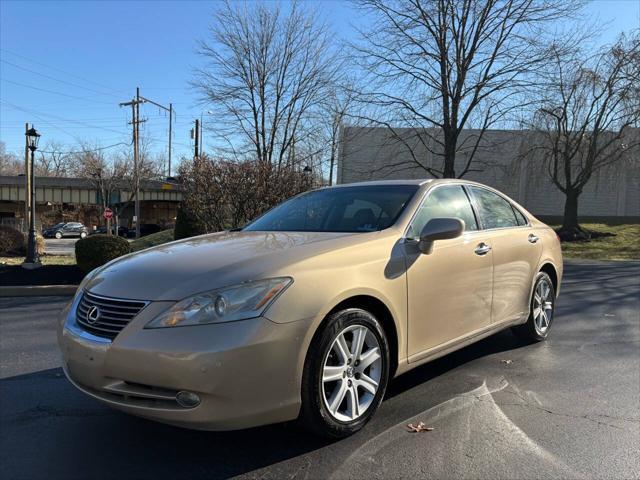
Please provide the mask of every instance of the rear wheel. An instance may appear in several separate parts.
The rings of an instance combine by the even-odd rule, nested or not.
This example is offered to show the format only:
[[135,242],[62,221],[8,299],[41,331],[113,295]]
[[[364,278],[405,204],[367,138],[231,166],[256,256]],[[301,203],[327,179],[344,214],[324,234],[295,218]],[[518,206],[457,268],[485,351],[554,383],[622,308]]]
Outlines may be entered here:
[[371,418],[381,403],[388,382],[389,370],[389,350],[386,337],[378,320],[368,312],[356,308],[343,310],[331,315],[322,331],[318,333],[312,342],[306,359],[302,387],[302,407],[300,419],[305,427],[320,435],[336,438],[346,437],[360,430]]
[[519,337],[525,340],[538,342],[544,340],[548,337],[554,317],[555,299],[555,289],[552,280],[546,272],[541,272],[537,275],[530,303],[530,315],[526,323],[513,328],[512,331]]

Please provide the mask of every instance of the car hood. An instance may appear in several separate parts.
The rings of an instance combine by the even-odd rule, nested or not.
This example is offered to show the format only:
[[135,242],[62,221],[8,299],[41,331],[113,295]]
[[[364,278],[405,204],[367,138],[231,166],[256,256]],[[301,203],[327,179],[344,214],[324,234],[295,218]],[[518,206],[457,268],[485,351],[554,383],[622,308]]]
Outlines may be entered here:
[[298,262],[326,251],[366,240],[373,233],[275,232],[222,232],[185,239],[158,246],[122,257],[111,262],[97,272],[85,287],[94,294],[112,297],[157,301],[164,300],[176,301],[196,293],[257,279],[280,275],[292,275],[291,268]]

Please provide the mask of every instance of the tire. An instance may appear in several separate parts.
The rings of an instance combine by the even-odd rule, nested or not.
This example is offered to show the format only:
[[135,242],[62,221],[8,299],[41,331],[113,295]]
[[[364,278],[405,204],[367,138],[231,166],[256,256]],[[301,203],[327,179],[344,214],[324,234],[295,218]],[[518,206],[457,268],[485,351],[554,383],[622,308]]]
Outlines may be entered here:
[[80,238],[82,238],[82,239],[87,237],[87,233],[85,232],[81,232],[80,234]]
[[54,235],[56,239],[62,239],[63,237],[62,233],[60,232],[55,232],[55,234]]
[[[555,306],[555,289],[552,281],[548,274],[544,272],[539,272],[536,277],[530,303],[530,314],[526,323],[512,328],[512,332],[518,337],[525,341],[538,342],[545,340],[549,335],[553,321]],[[539,308],[542,304],[543,308]]]
[[[305,363],[302,382],[302,403],[300,421],[303,427],[321,436],[332,438],[343,438],[353,434],[363,428],[378,408],[383,398],[388,383],[390,362],[388,341],[381,325],[372,314],[362,309],[351,308],[334,313],[330,316],[321,330],[317,332],[310,346]],[[361,344],[360,355],[357,354],[357,344]]]

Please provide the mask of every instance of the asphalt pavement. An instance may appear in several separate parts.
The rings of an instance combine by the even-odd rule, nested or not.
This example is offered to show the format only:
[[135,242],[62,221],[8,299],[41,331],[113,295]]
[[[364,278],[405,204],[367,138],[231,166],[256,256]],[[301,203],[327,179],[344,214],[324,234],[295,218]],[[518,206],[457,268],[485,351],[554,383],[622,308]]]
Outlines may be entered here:
[[45,241],[45,252],[50,255],[75,255],[75,242],[80,238],[64,238],[60,239],[50,238],[52,239],[47,238]]
[[[348,439],[331,442],[312,437],[292,423],[226,433],[191,431],[162,425],[116,412],[74,390],[62,373],[55,343],[55,316],[68,299],[55,297],[0,298],[0,478],[110,478],[309,478],[412,478],[638,478],[640,471],[640,262],[568,264],[551,337],[544,343],[524,345],[506,331],[394,379],[377,415],[363,431]],[[405,425],[422,421],[433,431],[409,434]]]

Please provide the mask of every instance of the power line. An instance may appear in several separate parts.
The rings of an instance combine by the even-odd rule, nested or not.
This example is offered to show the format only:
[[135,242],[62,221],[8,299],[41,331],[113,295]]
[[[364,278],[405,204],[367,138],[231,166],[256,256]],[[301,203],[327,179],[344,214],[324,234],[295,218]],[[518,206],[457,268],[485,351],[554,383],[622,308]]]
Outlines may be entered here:
[[81,153],[88,153],[105,150],[111,148],[122,145],[123,146],[131,146],[131,143],[120,142],[114,144],[103,147],[92,149],[84,149],[80,150],[63,152],[61,151],[57,151],[37,150],[43,153],[58,154],[67,155]]
[[31,73],[62,83],[66,84],[92,92],[100,95],[104,95],[111,96],[115,98],[119,98],[115,94],[102,92],[87,87],[83,85],[78,84],[64,80],[32,70],[21,66],[3,59],[0,59],[0,62],[7,64],[27,72]]
[[85,82],[93,84],[111,91],[120,95],[124,90],[120,91],[99,83],[81,76],[77,75],[56,67],[37,61],[25,56],[9,50],[0,47],[0,51],[8,53],[22,59],[26,60],[30,62],[65,74],[66,75],[82,80]]
[[13,81],[5,78],[0,77],[0,80],[12,84],[22,87],[44,92],[63,96],[74,99],[78,99],[84,101],[90,101],[94,103],[98,103],[111,104],[110,102],[98,101],[91,98],[85,97],[79,97],[60,92],[55,91],[29,85],[18,82]]
[[[6,101],[2,100],[2,102],[18,110],[33,114],[38,117],[38,114],[53,118],[55,119],[86,126],[100,130],[116,133],[123,135],[126,134],[122,131],[118,131],[104,126],[98,126],[92,125],[79,121],[62,117],[57,116],[52,114],[46,114],[39,112],[37,112],[31,109],[20,107],[16,105]],[[54,127],[54,124],[49,121],[46,122]]]

